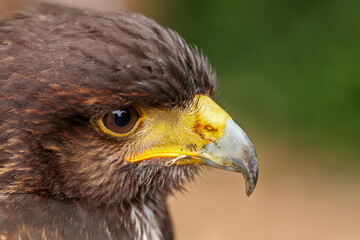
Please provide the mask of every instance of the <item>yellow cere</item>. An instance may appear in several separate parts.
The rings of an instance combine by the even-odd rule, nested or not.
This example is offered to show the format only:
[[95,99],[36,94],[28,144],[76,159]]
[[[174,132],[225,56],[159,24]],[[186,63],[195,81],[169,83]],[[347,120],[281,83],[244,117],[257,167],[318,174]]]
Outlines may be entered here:
[[134,140],[129,142],[129,154],[126,158],[126,161],[133,162],[156,158],[168,158],[170,163],[179,164],[187,164],[202,163],[200,152],[202,147],[220,138],[224,130],[226,123],[230,116],[209,97],[202,95],[197,95],[193,101],[198,102],[192,110],[163,110],[155,108],[141,108],[142,123],[131,136]]

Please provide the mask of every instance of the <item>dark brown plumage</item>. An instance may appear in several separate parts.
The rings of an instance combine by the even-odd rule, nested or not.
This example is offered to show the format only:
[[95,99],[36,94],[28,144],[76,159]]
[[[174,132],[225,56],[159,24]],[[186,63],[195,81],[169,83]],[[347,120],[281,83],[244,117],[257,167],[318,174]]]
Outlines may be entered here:
[[197,165],[177,165],[167,166],[165,161],[158,159],[129,163],[124,160],[135,140],[130,136],[116,139],[101,132],[96,122],[101,115],[117,107],[131,105],[162,109],[185,109],[194,105],[194,95],[200,94],[212,97],[215,91],[215,80],[211,68],[204,57],[195,49],[189,48],[185,41],[174,32],[163,28],[153,21],[141,15],[127,12],[109,13],[86,11],[54,5],[42,4],[34,10],[18,13],[16,18],[0,22],[0,232],[5,236],[53,239],[57,238],[76,239],[173,239],[172,230],[166,204],[166,197],[174,189],[180,189],[184,180],[190,179],[199,170]]
[[[147,104],[158,107],[184,107],[193,100],[195,93],[202,92],[213,96],[215,83],[205,59],[195,50],[190,49],[183,40],[173,31],[164,29],[152,20],[140,15],[127,12],[105,14],[51,5],[42,5],[35,10],[19,13],[15,19],[5,20],[0,23],[0,87],[0,134],[0,158],[1,164],[0,189],[3,196],[12,193],[30,193],[62,200],[68,200],[90,209],[100,207],[118,209],[120,225],[130,225],[128,232],[122,234],[131,240],[135,231],[131,218],[131,204],[139,207],[139,214],[143,214],[142,204],[151,209],[157,217],[168,220],[165,198],[173,188],[179,188],[184,180],[189,178],[197,171],[195,166],[175,166],[163,168],[163,161],[139,162],[130,165],[121,160],[123,153],[118,148],[124,143],[110,140],[100,134],[94,129],[92,119],[115,106],[131,104]],[[43,199],[36,205],[39,209],[38,217],[53,210],[42,208]],[[170,225],[161,230],[168,240],[172,237]],[[164,181],[175,172],[180,173],[169,181]],[[50,229],[46,229],[50,239],[53,233]],[[59,221],[55,224],[64,224],[68,227],[69,223]],[[116,231],[110,230],[112,237],[116,236]],[[40,232],[42,225],[33,227]],[[110,169],[111,174],[101,179]],[[74,214],[75,218],[88,219]],[[49,222],[58,221],[50,217]],[[109,155],[113,158],[104,162]]]

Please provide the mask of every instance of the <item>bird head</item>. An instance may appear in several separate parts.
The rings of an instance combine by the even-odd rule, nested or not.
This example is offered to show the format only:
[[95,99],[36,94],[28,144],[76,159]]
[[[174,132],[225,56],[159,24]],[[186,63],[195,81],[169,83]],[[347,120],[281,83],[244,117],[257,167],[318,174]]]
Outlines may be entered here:
[[[3,193],[36,193],[63,199],[80,200],[93,206],[114,205],[136,199],[163,198],[173,190],[181,188],[184,180],[191,179],[203,165],[241,172],[245,179],[247,195],[251,194],[256,184],[258,173],[256,154],[252,144],[244,132],[223,109],[212,100],[215,92],[215,75],[205,57],[195,48],[191,48],[177,33],[159,26],[156,22],[141,15],[126,12],[103,14],[59,7],[54,7],[51,14],[40,7],[32,12],[23,13],[20,18],[7,22],[7,31],[0,30],[0,40],[9,42],[0,53],[1,64],[0,131],[0,188]],[[27,27],[20,36],[10,29],[20,29],[22,20]]]

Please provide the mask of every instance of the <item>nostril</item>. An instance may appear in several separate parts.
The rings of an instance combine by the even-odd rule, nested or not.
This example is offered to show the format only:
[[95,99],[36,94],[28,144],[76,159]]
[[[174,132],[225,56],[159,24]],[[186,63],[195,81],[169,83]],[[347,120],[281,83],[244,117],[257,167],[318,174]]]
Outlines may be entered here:
[[206,125],[205,128],[206,130],[211,131],[218,130],[216,129],[215,129],[211,126],[210,125]]

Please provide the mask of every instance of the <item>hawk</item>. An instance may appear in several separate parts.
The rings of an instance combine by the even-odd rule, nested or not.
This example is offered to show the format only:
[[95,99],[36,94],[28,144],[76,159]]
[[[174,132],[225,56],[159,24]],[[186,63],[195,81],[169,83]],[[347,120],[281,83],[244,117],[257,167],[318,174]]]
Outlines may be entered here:
[[17,13],[13,19],[0,21],[0,239],[173,239],[173,233],[166,202],[166,197],[175,190],[181,189],[185,181],[191,179],[204,165],[241,172],[245,178],[246,192],[249,196],[255,188],[258,175],[257,157],[252,144],[244,132],[223,109],[212,100],[215,92],[215,75],[206,58],[194,47],[190,47],[176,32],[164,28],[145,16],[128,12],[110,13],[82,10],[56,5],[42,4],[31,10]]

